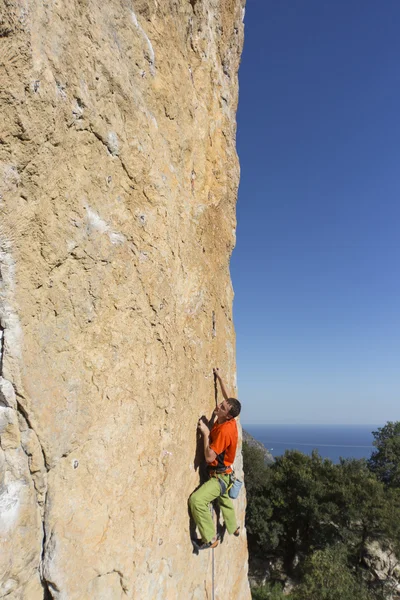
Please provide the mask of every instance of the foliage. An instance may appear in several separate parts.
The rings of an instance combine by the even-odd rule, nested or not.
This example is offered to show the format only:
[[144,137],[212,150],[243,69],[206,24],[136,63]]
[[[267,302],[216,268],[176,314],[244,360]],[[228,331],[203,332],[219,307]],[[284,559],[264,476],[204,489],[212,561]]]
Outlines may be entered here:
[[290,600],[290,595],[289,597],[283,593],[282,587],[278,584],[272,585],[267,584],[261,586],[255,587],[251,589],[252,596],[252,600]]
[[[391,527],[387,517],[392,510],[390,505],[391,500],[383,484],[377,480],[373,473],[368,469],[366,461],[353,459],[351,460],[342,460],[337,467],[340,477],[340,484],[337,491],[337,502],[339,510],[339,516],[337,522],[342,540],[349,548],[355,564],[361,563],[366,544],[369,538],[378,539],[390,536]],[[397,516],[400,523],[400,511]]]
[[246,526],[250,551],[255,555],[271,548],[275,548],[278,542],[281,531],[281,526],[276,520],[272,520],[272,514],[273,510],[270,500],[271,478],[272,474],[269,468],[264,464],[264,456],[263,451],[244,442],[243,447],[243,458],[245,467],[246,489],[248,501],[246,513]]
[[270,497],[273,508],[273,517],[281,526],[281,533],[278,546],[281,555],[289,565],[295,558],[296,554],[300,552],[308,554],[311,549],[321,546],[336,540],[337,534],[336,528],[332,525],[332,520],[336,511],[336,506],[332,501],[332,483],[335,479],[335,472],[334,465],[329,461],[325,461],[315,451],[311,457],[296,451],[290,451],[278,459],[271,469],[273,475],[271,483]]
[[348,568],[345,547],[342,545],[337,545],[323,550],[319,550],[312,554],[310,558],[306,561],[305,575],[301,584],[297,587],[293,593],[293,600],[372,600],[372,596],[369,592],[366,586],[362,581],[358,581]]
[[[247,495],[246,525],[248,536],[250,559],[268,560],[272,579],[279,579],[279,569],[298,581],[296,600],[347,600],[367,600],[379,597],[378,593],[367,589],[360,579],[365,573],[364,557],[370,540],[378,540],[383,548],[388,543],[400,557],[400,490],[396,477],[400,470],[400,423],[390,423],[375,433],[377,452],[369,460],[341,460],[338,465],[321,458],[316,451],[310,457],[297,451],[288,451],[271,466],[265,466],[263,452],[244,443],[243,453]],[[325,580],[326,596],[313,593]],[[273,598],[271,589],[265,588],[255,593],[268,594],[265,598]],[[333,581],[340,593],[328,588]],[[281,565],[275,574],[273,568]]]
[[368,463],[371,471],[375,473],[382,482],[391,487],[400,487],[400,422],[388,422],[385,426],[373,432],[375,439],[373,443],[376,449],[373,453]]

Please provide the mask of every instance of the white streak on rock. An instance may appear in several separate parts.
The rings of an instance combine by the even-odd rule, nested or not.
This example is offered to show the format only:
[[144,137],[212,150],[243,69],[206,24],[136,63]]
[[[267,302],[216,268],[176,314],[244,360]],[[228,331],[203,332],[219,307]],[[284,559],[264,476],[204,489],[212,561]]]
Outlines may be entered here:
[[97,230],[101,233],[106,233],[109,229],[109,227],[105,221],[101,219],[99,215],[89,207],[87,207],[87,216],[88,226],[89,232],[93,230]]
[[131,10],[131,15],[132,21],[146,42],[148,49],[150,68],[150,72],[154,77],[155,71],[154,67],[155,63],[155,55],[154,50],[150,41],[146,33],[139,23],[137,18],[133,10]]
[[131,12],[131,17],[133,22],[136,27],[139,27],[139,24],[136,16],[133,10]]
[[119,144],[117,134],[114,132],[109,132],[107,138],[107,146],[110,152],[113,156],[118,156],[119,152]]
[[17,359],[21,359],[21,344],[22,332],[18,317],[14,305],[15,281],[15,264],[11,254],[11,244],[2,237],[0,229],[0,318],[1,324],[4,329],[3,352]]
[[3,183],[6,190],[10,190],[15,188],[19,184],[20,180],[20,175],[15,165],[9,164],[5,163],[7,164],[3,164]]
[[78,245],[76,241],[74,240],[68,240],[67,243],[67,249],[68,253],[72,252],[77,246]]
[[190,299],[190,304],[186,311],[189,315],[194,315],[198,313],[203,306],[204,302],[204,290],[200,290],[194,294]]
[[123,234],[114,232],[110,232],[112,233],[109,233],[109,236],[111,243],[116,245],[121,244],[125,242],[125,238]]
[[66,100],[67,96],[67,95],[65,91],[65,86],[59,82],[56,81],[56,96],[57,96],[63,100]]
[[88,231],[89,235],[92,231],[97,231],[103,234],[107,234],[112,244],[117,245],[124,243],[126,239],[124,235],[118,232],[113,231],[107,223],[92,209],[88,206],[86,206],[86,213],[88,225]]
[[7,380],[0,376],[0,403],[15,410],[17,409],[17,405],[15,392],[13,387],[11,383]]
[[155,117],[152,113],[148,112],[148,116],[153,124],[156,130],[157,129],[158,131],[158,123]]
[[21,487],[22,489],[22,483],[17,481],[11,481],[0,490],[0,531],[4,532],[12,528],[17,518],[19,510]]

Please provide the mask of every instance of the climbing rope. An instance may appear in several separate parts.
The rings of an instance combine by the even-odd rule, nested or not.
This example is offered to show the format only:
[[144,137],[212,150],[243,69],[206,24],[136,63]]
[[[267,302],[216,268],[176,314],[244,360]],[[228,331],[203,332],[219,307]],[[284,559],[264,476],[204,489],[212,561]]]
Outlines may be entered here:
[[212,548],[212,600],[215,600],[215,563],[214,548]]
[[[214,548],[212,548],[212,600],[215,600],[215,561]],[[217,378],[214,372],[214,386],[215,402],[216,408],[218,405],[218,393]],[[214,518],[215,512],[213,504],[212,507],[212,517],[214,521]],[[215,530],[217,534],[217,519],[215,519]]]

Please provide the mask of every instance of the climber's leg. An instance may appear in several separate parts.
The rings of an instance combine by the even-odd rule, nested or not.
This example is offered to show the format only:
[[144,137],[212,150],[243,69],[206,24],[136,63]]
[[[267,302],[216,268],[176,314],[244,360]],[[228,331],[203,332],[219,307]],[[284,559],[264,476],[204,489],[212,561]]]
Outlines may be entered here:
[[215,529],[211,513],[209,508],[209,504],[220,495],[220,485],[217,478],[212,477],[190,496],[189,501],[190,510],[197,526],[203,542],[210,542],[215,536]]
[[[232,501],[227,492],[219,497],[219,503],[223,517],[226,528],[229,534],[235,533],[238,528],[236,520],[235,512],[234,507]],[[229,485],[229,475],[225,475],[227,476],[223,476],[224,481]]]

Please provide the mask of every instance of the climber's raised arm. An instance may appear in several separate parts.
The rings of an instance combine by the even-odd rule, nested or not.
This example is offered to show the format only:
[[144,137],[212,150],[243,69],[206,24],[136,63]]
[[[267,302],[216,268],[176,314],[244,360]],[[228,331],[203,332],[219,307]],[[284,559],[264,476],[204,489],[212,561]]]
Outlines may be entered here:
[[227,392],[224,384],[219,372],[219,369],[214,367],[213,372],[215,376],[218,380],[220,385],[222,394],[225,400],[228,400],[229,396]]

